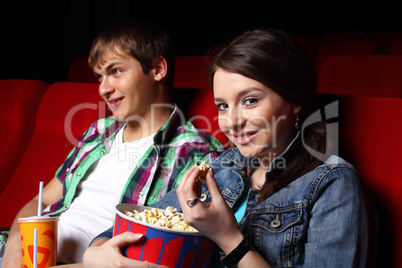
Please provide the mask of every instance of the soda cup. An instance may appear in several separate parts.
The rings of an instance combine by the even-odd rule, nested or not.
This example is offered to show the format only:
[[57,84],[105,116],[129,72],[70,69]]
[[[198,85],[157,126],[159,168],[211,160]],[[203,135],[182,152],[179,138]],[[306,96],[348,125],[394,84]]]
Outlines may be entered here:
[[37,267],[40,268],[55,266],[57,262],[57,247],[58,223],[59,219],[58,217],[40,216],[32,216],[34,217],[20,218],[18,220],[20,228],[22,248],[23,264],[23,268],[33,268],[34,252],[34,230],[38,228],[37,247]]

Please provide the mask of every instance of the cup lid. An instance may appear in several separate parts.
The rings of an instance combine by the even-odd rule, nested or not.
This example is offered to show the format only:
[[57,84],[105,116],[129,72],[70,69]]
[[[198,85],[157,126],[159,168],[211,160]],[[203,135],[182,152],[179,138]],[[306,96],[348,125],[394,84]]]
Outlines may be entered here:
[[37,222],[54,221],[59,221],[60,218],[59,217],[43,216],[29,216],[31,217],[19,218],[18,219],[18,223],[23,222]]

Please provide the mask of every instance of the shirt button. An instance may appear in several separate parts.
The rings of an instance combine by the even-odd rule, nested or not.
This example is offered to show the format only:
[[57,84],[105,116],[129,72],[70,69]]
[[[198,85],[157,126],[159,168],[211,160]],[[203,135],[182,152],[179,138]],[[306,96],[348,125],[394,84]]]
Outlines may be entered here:
[[257,194],[256,196],[255,194],[255,201],[258,203],[261,196],[261,194]]
[[101,153],[103,155],[107,152],[104,150],[102,150]]
[[70,168],[67,168],[66,171],[68,174],[70,170]]
[[79,174],[78,172],[77,177],[80,178],[81,176],[80,172]]
[[275,220],[272,221],[270,225],[271,225],[271,227],[275,229],[280,227],[281,225],[281,223],[279,219],[279,216],[277,215]]
[[141,193],[140,191],[139,196],[142,197],[143,195],[142,191]]
[[200,198],[201,203],[202,202],[205,202],[207,199],[207,195],[206,194],[202,194]]

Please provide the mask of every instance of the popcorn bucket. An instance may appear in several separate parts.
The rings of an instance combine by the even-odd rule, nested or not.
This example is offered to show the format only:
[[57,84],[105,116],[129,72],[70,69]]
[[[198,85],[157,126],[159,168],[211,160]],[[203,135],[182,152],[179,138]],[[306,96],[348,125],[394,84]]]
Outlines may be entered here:
[[214,243],[209,239],[198,232],[182,231],[147,223],[137,220],[132,217],[125,215],[125,211],[131,211],[136,210],[139,212],[152,209],[149,207],[127,204],[120,204],[116,206],[116,215],[113,233],[114,236],[128,231],[143,234],[145,238],[143,243],[129,245],[123,249],[123,254],[129,258],[144,261],[150,262],[171,267],[209,267],[212,258],[216,248]]

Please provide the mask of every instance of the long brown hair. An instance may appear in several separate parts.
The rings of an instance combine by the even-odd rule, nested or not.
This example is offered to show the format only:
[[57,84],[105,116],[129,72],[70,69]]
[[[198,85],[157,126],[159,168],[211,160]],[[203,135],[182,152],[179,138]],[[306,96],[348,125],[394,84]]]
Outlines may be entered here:
[[[236,73],[260,82],[278,93],[284,100],[294,103],[302,108],[298,115],[300,126],[314,109],[315,90],[317,83],[317,78],[313,63],[299,44],[287,34],[279,30],[273,29],[257,29],[259,30],[248,31],[238,37],[216,55],[210,64],[209,79],[213,89],[213,78],[216,70],[220,68],[226,71]],[[325,123],[319,122],[303,129],[303,141],[300,135],[291,148],[284,155],[286,162],[285,167],[275,168],[269,173],[265,183],[261,188],[261,202],[291,182],[320,165],[322,161],[306,150],[303,145],[307,145],[315,151],[321,153],[327,152],[327,136]]]

